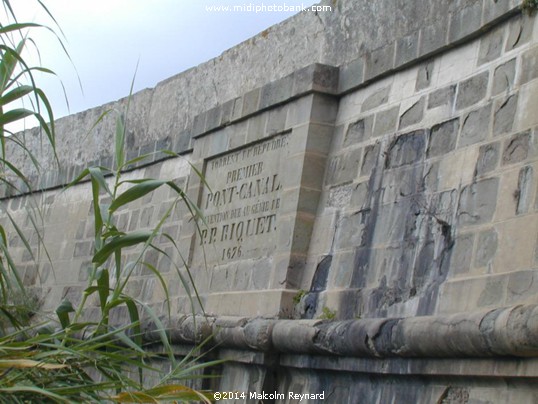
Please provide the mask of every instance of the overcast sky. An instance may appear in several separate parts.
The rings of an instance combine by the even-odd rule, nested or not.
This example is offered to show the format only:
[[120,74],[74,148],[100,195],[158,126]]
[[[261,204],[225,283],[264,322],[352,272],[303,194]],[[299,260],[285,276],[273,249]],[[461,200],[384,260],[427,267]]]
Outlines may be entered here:
[[[227,49],[253,36],[267,28],[297,13],[295,12],[255,12],[255,6],[266,5],[310,6],[319,0],[164,0],[43,0],[65,35],[64,42],[73,63],[66,57],[54,36],[45,30],[33,31],[31,36],[35,38],[39,49],[42,65],[55,71],[66,89],[71,114],[127,96],[137,63],[139,64],[134,91],[154,86],[165,79],[217,56]],[[39,6],[36,0],[11,0],[20,21],[31,21],[53,26],[51,21]],[[51,99],[56,117],[69,114],[59,80],[41,79],[39,84]],[[210,7],[230,6],[246,6],[243,12],[208,11]],[[78,83],[77,72],[82,86],[82,92]]]

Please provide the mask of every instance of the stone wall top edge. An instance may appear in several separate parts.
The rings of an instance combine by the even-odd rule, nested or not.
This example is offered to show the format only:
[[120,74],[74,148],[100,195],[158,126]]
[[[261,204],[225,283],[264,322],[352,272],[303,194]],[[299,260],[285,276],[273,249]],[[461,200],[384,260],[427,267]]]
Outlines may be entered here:
[[[404,38],[395,39],[378,48],[365,50],[358,56],[348,52],[343,61],[317,54],[301,62],[307,67],[293,68],[290,73],[283,69],[282,75],[259,86],[238,86],[243,89],[253,88],[225,101],[218,99],[204,103],[197,113],[188,118],[182,128],[177,128],[173,132],[161,133],[146,123],[142,131],[156,133],[156,139],[149,137],[146,142],[141,141],[129,152],[133,156],[162,149],[162,145],[175,152],[185,154],[192,150],[192,139],[199,137],[235,122],[246,119],[255,114],[307,94],[315,92],[341,96],[366,86],[388,75],[441,53],[478,36],[520,11],[521,0],[463,0],[449,14],[449,28],[445,33],[446,19],[435,19],[431,25],[421,27]],[[266,31],[228,50],[218,57],[158,83],[156,87],[139,91],[132,97],[143,99],[148,95],[150,102],[154,104],[153,95],[160,89],[170,86],[177,80],[187,80],[189,75],[209,75],[218,69],[219,63],[224,65],[222,59],[238,52],[246,52],[245,47],[265,39]],[[30,179],[36,192],[64,185],[74,178],[69,173],[74,174],[77,168],[107,161],[111,158],[107,151],[94,151],[94,160],[87,158],[64,166],[59,170],[49,170],[39,178]],[[128,98],[125,98],[62,118],[56,122],[68,124],[73,120],[85,121],[119,105]],[[307,14],[301,13],[269,29],[273,36],[279,34],[279,29],[286,29],[312,18]],[[459,33],[457,21],[474,9],[479,10],[479,16],[471,27]],[[336,10],[331,19],[342,18],[351,13],[344,2],[344,6]],[[445,38],[433,48],[424,42],[432,34]],[[400,52],[406,41],[416,40],[410,55]],[[0,190],[0,198],[27,193],[23,186],[22,192],[8,194],[5,189]],[[248,99],[256,101],[246,108],[244,101]],[[150,163],[161,160],[162,156],[155,156]],[[148,119],[156,105],[150,105]],[[326,0],[321,3],[333,4],[330,0]],[[241,111],[233,111],[238,105]],[[326,41],[330,35],[326,33]]]

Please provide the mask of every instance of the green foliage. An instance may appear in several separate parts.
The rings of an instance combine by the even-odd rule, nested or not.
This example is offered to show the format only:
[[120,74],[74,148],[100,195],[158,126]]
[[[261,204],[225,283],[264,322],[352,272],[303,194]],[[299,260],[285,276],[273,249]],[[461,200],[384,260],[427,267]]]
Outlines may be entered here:
[[326,320],[332,320],[336,318],[336,312],[325,306],[322,309],[322,313],[319,317],[319,319]]
[[293,300],[294,305],[298,305],[301,301],[302,299],[307,293],[305,290],[301,289],[294,295]]
[[[54,116],[49,101],[45,94],[36,84],[34,78],[34,72],[40,72],[52,74],[51,70],[39,67],[32,67],[28,65],[23,57],[23,52],[28,41],[25,32],[29,29],[43,28],[39,24],[17,22],[9,0],[2,0],[5,12],[12,22],[5,24],[0,24],[0,186],[4,187],[7,192],[22,192],[30,189],[30,182],[26,174],[11,160],[13,151],[20,151],[33,165],[35,170],[39,173],[40,167],[34,155],[26,147],[24,137],[10,132],[6,126],[20,121],[28,117],[34,117],[39,124],[39,129],[48,141],[55,156]],[[0,311],[8,321],[12,321],[8,314],[14,307],[9,301],[9,296],[13,293],[13,289],[18,289],[23,298],[26,293],[13,259],[8,248],[8,240],[6,228],[0,225],[0,303],[2,307]],[[27,240],[17,224],[8,212],[4,212],[18,234],[29,254],[33,257],[33,253]],[[37,216],[28,217],[37,230],[38,224]]]
[[[0,315],[5,332],[0,335],[0,403],[53,402],[61,403],[80,402],[155,402],[169,400],[209,402],[209,392],[199,392],[177,383],[208,367],[221,362],[201,362],[194,352],[179,361],[175,356],[160,319],[146,304],[126,294],[126,286],[136,267],[145,266],[156,278],[170,300],[167,285],[157,268],[142,260],[147,250],[153,249],[161,254],[168,255],[153,244],[157,236],[167,238],[179,250],[170,236],[162,232],[163,225],[178,203],[185,203],[193,215],[199,215],[198,209],[174,182],[151,179],[124,180],[122,175],[127,166],[150,156],[143,156],[125,162],[126,117],[129,109],[129,101],[124,111],[108,111],[116,114],[115,149],[115,167],[87,167],[69,186],[90,180],[94,210],[94,249],[91,274],[79,303],[63,300],[56,310],[57,321],[32,326],[28,320],[37,306],[26,307],[29,299],[14,261],[9,252],[7,230],[0,225]],[[17,148],[31,160],[37,173],[40,168],[36,158],[24,143],[24,137],[10,132],[5,126],[31,116],[36,118],[43,137],[55,153],[54,117],[46,95],[36,85],[32,72],[38,71],[53,74],[49,70],[39,67],[29,67],[22,56],[27,37],[27,30],[41,28],[38,24],[17,23],[9,0],[2,0],[6,12],[15,21],[11,24],[0,24],[0,184],[17,192],[30,191],[31,185],[27,177],[10,159],[9,147]],[[140,199],[162,187],[169,187],[178,195],[152,231],[128,233],[115,226],[117,213],[124,206]],[[141,323],[141,317],[149,318],[156,326],[163,347],[160,354],[149,352],[144,345]],[[177,274],[187,291],[192,290],[191,305],[201,304],[190,274],[187,269],[187,277],[175,266]],[[7,214],[10,223],[31,256],[35,259],[29,242],[13,218]],[[127,324],[111,324],[111,314],[123,307],[129,316]],[[164,352],[171,370],[164,373],[152,364],[161,359]],[[122,253],[126,248],[135,248],[138,253],[134,261],[125,262]],[[88,316],[91,300],[96,302],[99,315],[95,318]],[[26,98],[31,108],[12,107],[13,103]],[[29,217],[40,240],[38,218]],[[150,387],[143,382],[149,376],[157,382]],[[42,8],[48,11],[40,0],[36,0]],[[17,310],[29,308],[23,315]]]
[[522,4],[522,9],[529,14],[535,13],[538,8],[538,0],[524,0]]

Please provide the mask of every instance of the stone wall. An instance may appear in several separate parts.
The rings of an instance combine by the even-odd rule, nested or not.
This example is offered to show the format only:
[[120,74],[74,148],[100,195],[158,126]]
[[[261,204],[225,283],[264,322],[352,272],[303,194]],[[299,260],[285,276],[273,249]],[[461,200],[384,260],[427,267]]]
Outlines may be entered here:
[[[194,223],[184,205],[175,210],[157,243],[172,259],[147,251],[143,259],[158,268],[172,293],[171,337],[177,346],[196,343],[197,337],[212,335],[219,348],[216,355],[231,360],[223,367],[219,390],[283,393],[276,402],[294,402],[287,392],[326,394],[325,399],[337,402],[533,402],[536,398],[537,333],[538,203],[538,114],[538,18],[522,13],[514,1],[326,1],[334,7],[333,13],[304,13],[266,31],[209,62],[133,96],[127,158],[169,148],[183,156],[172,158],[158,151],[147,161],[131,166],[125,178],[155,177],[174,180],[204,212],[206,224]],[[92,257],[92,209],[89,183],[63,190],[59,188],[89,164],[111,165],[112,121],[105,120],[78,148],[72,144],[109,105],[58,121],[61,168],[56,169],[43,151],[49,172],[33,178],[36,192],[3,198],[3,206],[31,233],[33,224],[25,218],[28,209],[40,205],[45,215],[37,224],[43,231],[51,263],[40,253],[37,235],[30,237],[37,260],[27,253],[15,231],[10,236],[10,245],[23,270],[24,279],[41,299],[45,310],[52,310],[62,298],[79,299]],[[117,227],[129,231],[151,227],[174,200],[174,194],[164,189],[120,211]],[[127,291],[165,315],[164,290],[152,275],[140,268],[130,282]],[[185,263],[191,269],[207,318],[192,322],[192,304],[177,275],[186,273]],[[125,250],[125,260],[133,260],[140,251]],[[125,313],[117,311],[115,321],[121,321]],[[203,172],[208,188],[195,171]]]

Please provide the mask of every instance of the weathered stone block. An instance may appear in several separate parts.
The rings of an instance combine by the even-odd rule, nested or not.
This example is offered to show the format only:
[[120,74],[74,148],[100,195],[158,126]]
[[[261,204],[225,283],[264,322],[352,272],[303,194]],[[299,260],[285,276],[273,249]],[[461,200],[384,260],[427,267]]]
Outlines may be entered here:
[[233,112],[234,108],[235,100],[230,100],[222,104],[221,109],[220,121],[219,125],[225,125],[229,123],[230,123],[233,118]]
[[479,29],[481,24],[482,10],[482,1],[476,1],[468,6],[451,13],[450,18],[449,33],[448,37],[450,42],[455,42],[464,38],[468,35]]
[[330,160],[325,183],[328,185],[334,185],[352,181],[356,178],[360,165],[362,150],[359,148],[346,152],[334,157]]
[[481,267],[486,267],[492,263],[496,253],[498,244],[498,236],[496,231],[493,227],[493,229],[487,230],[480,233],[477,238],[477,243],[476,250],[474,258],[474,267],[480,268]]
[[493,217],[497,202],[497,194],[499,186],[499,178],[490,178],[478,181],[463,188],[460,197],[458,212],[458,221],[460,225],[471,225],[489,222]]
[[207,115],[205,128],[206,132],[208,130],[214,129],[219,126],[220,126],[222,110],[220,106],[217,106],[207,111]]
[[496,59],[501,55],[502,51],[504,35],[504,27],[502,27],[494,30],[481,39],[480,44],[478,60],[478,66]]
[[477,306],[480,307],[495,306],[497,307],[501,305],[503,301],[506,288],[506,284],[507,280],[503,277],[497,277],[492,279],[488,279],[485,286],[480,295],[478,299]]
[[432,127],[430,133],[430,139],[427,152],[427,156],[430,157],[438,156],[449,152],[455,149],[459,127],[459,119],[456,118],[439,124]]
[[[251,117],[248,119],[247,126],[247,131],[246,142],[249,143],[262,139],[266,133],[265,130],[268,114],[267,113],[263,113]],[[215,143],[220,143],[219,141],[226,138],[223,134],[215,138]],[[224,144],[218,149],[225,150]],[[244,141],[242,138],[243,142],[238,142],[237,146],[240,146]],[[224,133],[229,133],[228,131]],[[211,154],[216,154],[215,152]]]
[[410,107],[406,111],[402,113],[399,123],[399,129],[419,123],[422,119],[424,115],[425,97],[422,97]]
[[270,135],[278,133],[283,131],[286,127],[287,107],[277,107],[279,108],[272,109],[269,113],[267,120],[266,135]]
[[454,101],[456,90],[456,85],[451,85],[432,92],[429,95],[427,108],[430,109],[445,105],[452,106]]
[[519,271],[508,274],[507,295],[507,303],[512,305],[515,304],[521,304],[533,299],[537,292],[536,271],[529,270],[531,271]]
[[469,112],[463,120],[461,127],[460,139],[459,140],[458,147],[464,147],[484,140],[488,136],[490,125],[492,105],[490,104],[473,111]]
[[356,208],[361,209],[367,206],[369,202],[369,181],[364,181],[355,185],[354,189],[353,189],[351,198],[350,202],[350,206]]
[[329,288],[345,288],[350,286],[352,275],[354,268],[355,254],[354,250],[352,251],[343,251],[335,255],[333,269],[328,276],[330,276],[328,284]]
[[199,136],[199,135],[204,133],[206,125],[207,114],[203,113],[202,114],[196,115],[194,118],[192,125],[192,136],[194,137]]
[[503,273],[519,270],[532,268],[534,260],[534,251],[536,243],[536,236],[538,233],[538,223],[536,215],[525,215],[509,220],[505,221],[496,225],[498,236],[498,249],[494,260],[493,271]]
[[390,133],[395,132],[398,121],[399,111],[399,106],[395,106],[395,107],[379,112],[375,116],[375,121],[374,125],[373,136],[379,136]]
[[243,97],[238,97],[233,100],[233,109],[231,117],[231,121],[237,120],[238,119],[242,117],[243,105]]
[[423,190],[423,173],[421,165],[415,165],[410,167],[403,167],[397,170],[392,170],[385,173],[383,179],[383,196],[382,203],[389,204],[409,196],[414,195]]
[[394,64],[395,47],[394,42],[381,48],[375,50],[367,54],[365,60],[365,81],[369,80],[386,72],[393,68]]
[[523,214],[527,213],[532,203],[532,192],[534,179],[533,170],[532,166],[526,166],[520,169],[518,180],[518,185],[517,192],[515,196],[517,200],[516,214]]
[[256,290],[265,289],[269,288],[271,275],[272,270],[270,261],[266,259],[259,259],[249,264],[250,269],[251,273],[251,278],[250,289]]
[[293,74],[272,82],[262,87],[261,90],[259,105],[259,108],[262,109],[266,108],[275,104],[280,103],[290,98],[292,94],[293,84]]
[[291,128],[297,125],[309,122],[311,117],[313,98],[313,94],[299,99],[292,103],[288,108],[288,112],[286,120],[286,128]]
[[475,175],[480,176],[488,173],[494,170],[497,166],[499,161],[500,151],[500,142],[492,142],[494,143],[487,144],[480,147],[479,151],[479,155],[476,166],[475,171]]
[[495,102],[494,112],[493,129],[493,133],[495,136],[506,133],[511,132],[513,127],[514,121],[516,115],[518,104],[518,98],[517,94],[516,94]]
[[509,139],[504,142],[504,147],[502,157],[502,165],[514,164],[520,162],[524,160],[528,157],[528,153],[530,148],[530,143],[531,139],[530,134],[530,130],[525,132],[514,135]]
[[314,94],[311,110],[311,121],[320,123],[324,123],[333,124],[335,120],[336,116],[338,112],[338,100],[332,96],[320,94]]
[[143,208],[140,218],[140,228],[147,228],[151,225],[153,216],[154,208],[153,206],[151,206]]
[[345,91],[362,84],[364,75],[364,62],[363,58],[357,58],[349,63],[344,65],[340,68],[339,79],[339,84],[338,88],[339,92]]
[[435,161],[433,162],[428,162],[425,169],[424,180],[424,185],[426,190],[430,192],[434,192],[438,190],[439,186],[439,177],[440,161]]
[[496,95],[504,91],[509,91],[513,88],[515,76],[516,61],[517,60],[513,59],[497,67],[494,72],[492,88],[492,95]]
[[91,253],[93,248],[93,242],[89,241],[85,241],[83,242],[79,242],[75,243],[75,247],[74,249],[73,256],[74,258],[81,257],[85,257],[90,256]]
[[325,93],[334,94],[338,88],[339,74],[339,69],[335,67],[317,63],[314,63],[304,68],[297,70],[294,74],[293,90],[292,91],[293,95],[296,95],[311,91],[317,91]]
[[363,233],[370,211],[358,211],[342,217],[339,222],[335,240],[335,248],[338,250],[342,250],[362,246]]
[[247,290],[251,282],[252,268],[252,263],[247,261],[239,263],[235,271],[233,280],[230,290]]
[[398,39],[396,43],[396,53],[395,66],[401,66],[413,60],[417,57],[418,53],[419,39],[419,31],[415,31],[409,35]]
[[364,154],[363,158],[360,172],[361,176],[369,176],[374,168],[377,164],[379,160],[379,153],[380,147],[379,143],[374,143],[376,144],[366,146],[364,149]]
[[421,130],[401,135],[394,140],[388,149],[385,164],[385,168],[396,168],[401,166],[415,163],[424,158],[424,152],[426,140],[426,130]]
[[259,110],[260,94],[260,88],[257,88],[248,92],[243,96],[242,111],[241,116],[243,117],[251,114]]
[[420,35],[419,56],[424,56],[442,47],[447,44],[448,26],[447,24],[434,24],[424,27],[422,27],[420,31]]
[[538,78],[538,47],[533,47],[525,52],[522,56],[520,70],[520,76],[519,83],[524,84],[534,79]]
[[415,88],[416,92],[428,87],[431,83],[431,78],[433,73],[434,63],[432,59],[419,67],[417,73],[417,78]]
[[489,72],[485,71],[459,83],[458,88],[458,93],[456,101],[456,109],[461,109],[469,107],[475,104],[486,96],[488,82]]
[[509,30],[508,37],[505,50],[508,51],[514,49],[526,43],[528,43],[532,36],[532,32],[534,23],[534,19],[530,16],[523,14],[512,20],[509,26]]
[[340,186],[334,187],[330,189],[328,198],[327,199],[327,206],[330,207],[340,208],[344,208],[348,206],[351,199],[352,192],[354,188],[352,184],[348,184]]
[[183,131],[178,134],[177,138],[176,138],[172,147],[172,151],[177,152],[175,153],[181,154],[185,152],[190,149],[190,145],[192,137],[191,136],[191,132],[187,131]]
[[484,6],[482,23],[486,24],[490,23],[496,19],[503,16],[511,7],[511,0],[497,0],[493,1],[484,1]]
[[378,107],[386,103],[387,103],[391,88],[391,86],[387,86],[377,90],[366,98],[362,104],[361,111],[364,112]]
[[372,136],[373,116],[368,116],[357,121],[353,122],[348,125],[347,130],[345,134],[343,145],[345,147],[359,143],[360,143],[368,139]]

